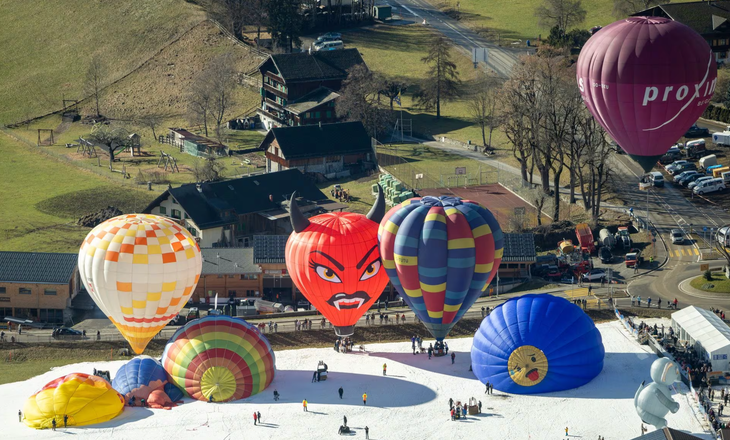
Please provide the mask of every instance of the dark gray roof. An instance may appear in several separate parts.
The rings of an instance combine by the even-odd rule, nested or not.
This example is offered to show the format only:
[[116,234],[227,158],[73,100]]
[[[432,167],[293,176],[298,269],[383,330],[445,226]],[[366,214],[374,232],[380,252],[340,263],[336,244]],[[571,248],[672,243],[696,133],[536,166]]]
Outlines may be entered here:
[[[686,25],[702,35],[711,34],[728,19],[730,19],[730,1],[721,1],[705,2],[696,2],[670,3],[656,6],[637,13],[632,15],[639,16],[663,16],[674,20]],[[722,29],[726,34],[728,30],[727,25]]]
[[653,431],[646,434],[642,436],[635,438],[631,440],[700,440],[700,437],[695,436],[688,433],[670,428],[667,428],[662,429]]
[[260,269],[258,265],[254,264],[253,257],[254,252],[253,248],[201,248],[203,260],[202,275],[213,274],[245,274],[260,273]]
[[262,142],[261,148],[265,149],[275,138],[283,155],[286,160],[321,157],[333,155],[340,155],[373,152],[370,138],[361,121],[327,124],[272,128]]
[[169,189],[146,207],[143,213],[148,213],[171,194],[182,208],[199,228],[206,229],[236,222],[238,215],[268,211],[280,208],[280,203],[288,199],[295,190],[302,199],[313,201],[325,201],[329,199],[320,189],[297,168],[283,171],[217,182],[202,183],[199,190],[196,184],[186,184],[176,188]]
[[291,103],[287,104],[286,109],[294,114],[299,115],[336,99],[340,96],[339,94],[326,87],[318,87],[318,88]]
[[537,261],[536,249],[533,234],[523,233],[504,233],[504,248],[502,262],[513,262],[515,261],[522,262]]
[[0,282],[36,283],[43,284],[66,284],[71,280],[77,265],[78,254],[74,253],[46,253],[24,252],[0,252]]
[[253,260],[255,264],[276,263],[285,263],[285,251],[286,243],[289,237],[288,235],[259,235],[254,236],[253,249]]
[[262,72],[272,69],[272,61],[279,76],[283,78],[285,83],[300,82],[319,80],[344,80],[347,76],[347,71],[356,65],[365,64],[359,52],[356,48],[330,51],[305,52],[282,54],[274,54],[259,67]]

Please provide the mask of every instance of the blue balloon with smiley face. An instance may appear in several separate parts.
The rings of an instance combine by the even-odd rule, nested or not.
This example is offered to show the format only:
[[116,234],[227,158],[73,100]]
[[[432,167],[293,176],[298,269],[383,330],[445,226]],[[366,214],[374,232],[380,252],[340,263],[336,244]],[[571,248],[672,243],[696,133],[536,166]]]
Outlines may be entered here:
[[545,294],[531,294],[511,299],[493,310],[482,322],[474,338],[471,354],[473,372],[482,383],[490,383],[499,391],[516,394],[539,394],[576,388],[588,383],[602,371],[605,352],[600,333],[593,322],[580,307],[565,299]]

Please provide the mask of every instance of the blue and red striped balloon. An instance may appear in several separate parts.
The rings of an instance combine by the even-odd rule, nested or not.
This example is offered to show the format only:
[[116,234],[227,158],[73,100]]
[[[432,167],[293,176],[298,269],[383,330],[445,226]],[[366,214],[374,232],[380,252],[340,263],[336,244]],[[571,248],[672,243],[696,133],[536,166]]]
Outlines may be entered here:
[[475,202],[454,197],[428,197],[412,198],[392,208],[381,221],[378,233],[382,263],[391,281],[404,300],[437,340],[443,340],[458,321],[482,294],[496,274],[502,257],[504,240],[500,226],[490,211]]

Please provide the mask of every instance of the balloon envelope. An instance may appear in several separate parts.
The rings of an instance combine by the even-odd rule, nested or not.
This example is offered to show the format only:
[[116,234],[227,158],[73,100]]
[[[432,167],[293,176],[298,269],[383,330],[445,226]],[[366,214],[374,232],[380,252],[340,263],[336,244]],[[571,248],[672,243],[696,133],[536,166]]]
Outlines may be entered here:
[[208,401],[212,398],[216,402],[221,402],[242,399],[263,391],[273,380],[275,372],[275,356],[267,339],[252,325],[243,320],[223,315],[215,315],[191,321],[177,331],[168,342],[162,356],[162,364],[172,380],[192,398]]
[[124,410],[124,398],[105,380],[100,377],[81,373],[72,373],[54,380],[45,385],[42,389],[27,399],[23,408],[24,422],[27,426],[39,429],[47,429],[52,427],[52,422],[55,418],[57,426],[62,427],[64,415],[68,417],[67,424],[71,426],[81,426],[105,422],[115,417]]
[[361,214],[342,212],[324,214],[309,218],[310,225],[300,232],[293,232],[286,243],[286,261],[287,269],[294,283],[305,296],[335,327],[336,333],[341,336],[351,335],[358,320],[374,304],[389,281],[382,267],[377,237],[378,224]]
[[141,354],[149,341],[179,312],[189,299],[199,279],[202,267],[202,259],[198,245],[188,231],[171,220],[160,216],[141,214],[130,214],[116,217],[101,223],[90,232],[80,248],[78,264],[80,276],[89,294],[129,342],[136,354]]
[[712,51],[703,37],[684,24],[661,17],[630,17],[605,27],[592,36],[581,50],[577,64],[577,80],[583,98],[589,110],[600,124],[623,149],[647,171],[651,168],[703,113],[713,95],[716,82],[717,68]]
[[545,294],[523,296],[511,299],[494,309],[482,322],[474,338],[471,352],[472,370],[482,383],[490,382],[500,391],[518,394],[537,394],[576,388],[589,382],[602,371],[605,352],[600,333],[593,322],[579,307],[565,299]]
[[452,197],[425,197],[410,199],[392,208],[381,221],[379,231],[380,249],[384,267],[394,286],[408,305],[437,340],[442,340],[481,295],[494,277],[501,261],[504,242],[503,234],[497,221],[489,211],[475,202]]
[[113,388],[123,395],[128,402],[133,396],[137,399],[148,399],[150,393],[154,390],[164,388],[168,381],[167,374],[159,361],[147,356],[141,356],[133,359],[122,366],[117,372],[112,382]]

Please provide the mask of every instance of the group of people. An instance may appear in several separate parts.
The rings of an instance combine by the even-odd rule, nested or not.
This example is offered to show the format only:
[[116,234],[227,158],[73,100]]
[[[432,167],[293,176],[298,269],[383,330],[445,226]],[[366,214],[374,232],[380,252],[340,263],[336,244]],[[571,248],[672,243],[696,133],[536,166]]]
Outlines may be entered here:
[[[128,402],[128,405],[131,407],[138,406],[137,404],[137,400],[135,396],[132,396]],[[146,407],[147,403],[146,399],[140,397],[139,402],[139,406]]]
[[350,193],[349,190],[340,188],[335,188],[331,190],[331,196],[338,199],[341,202],[349,203],[351,199]]
[[716,309],[713,307],[711,307],[711,311],[714,313],[723,320],[725,320],[725,315],[724,311],[720,310],[721,309]]
[[[428,354],[428,358],[431,359],[432,355],[439,356],[448,355],[448,344],[444,342],[437,340],[435,344],[429,344],[428,351],[427,349]],[[452,353],[452,358],[454,357],[454,353]],[[452,361],[453,364],[453,358]]]
[[481,317],[483,318],[489,315],[493,309],[488,306],[486,307],[482,306],[481,309]]
[[414,355],[418,353],[418,352],[423,353],[424,350],[422,345],[423,341],[421,337],[416,335],[413,335],[411,339],[412,345],[412,350]]
[[338,352],[344,353],[351,352],[354,347],[354,343],[349,337],[341,338],[343,337],[338,337],[334,344],[334,350]]
[[254,425],[256,425],[262,423],[262,420],[261,413],[257,411],[253,413]]
[[[389,314],[383,313],[371,313],[365,315],[365,320],[366,325],[376,324],[376,317],[379,317],[380,324],[388,324],[392,319]],[[394,315],[396,324],[406,323],[406,318],[405,314],[401,314],[395,313]]]
[[[457,419],[466,419],[468,412],[468,407],[466,403],[462,405],[460,401],[455,402],[451,397],[449,400],[449,408],[451,420],[453,421]],[[472,406],[476,407],[477,413],[481,413],[482,407],[481,401],[479,401],[477,405],[476,400],[472,398]]]
[[[640,295],[638,296],[631,296],[631,305],[633,306],[642,307],[642,299]],[[677,309],[678,303],[678,299],[676,298],[672,301],[667,302],[669,309]],[[647,296],[646,303],[646,307],[650,309],[652,302],[652,298]],[[658,298],[656,302],[657,308],[661,309],[662,305],[662,299]]]

